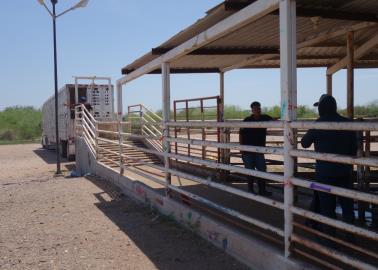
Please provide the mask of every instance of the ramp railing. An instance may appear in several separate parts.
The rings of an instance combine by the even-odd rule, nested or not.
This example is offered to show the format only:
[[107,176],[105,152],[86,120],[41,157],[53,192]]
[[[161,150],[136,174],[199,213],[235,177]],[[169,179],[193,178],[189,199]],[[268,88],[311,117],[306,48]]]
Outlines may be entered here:
[[[139,104],[128,106],[128,120],[130,123],[130,134],[142,135],[142,137],[138,137],[143,140],[148,144],[155,150],[162,151],[162,145],[161,141],[162,135],[162,130],[160,125],[154,125],[161,123],[162,119],[159,115],[150,110],[142,104]],[[156,138],[160,138],[157,141]]]
[[87,144],[90,150],[95,157],[98,158],[98,129],[97,127],[98,123],[90,112],[86,108],[83,104],[82,104],[75,107],[75,121],[76,135],[82,137]]

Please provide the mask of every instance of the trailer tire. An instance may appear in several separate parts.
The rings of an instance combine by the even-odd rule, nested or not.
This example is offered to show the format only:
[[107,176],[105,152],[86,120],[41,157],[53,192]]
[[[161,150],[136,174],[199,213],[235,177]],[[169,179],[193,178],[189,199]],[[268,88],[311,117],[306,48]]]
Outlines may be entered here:
[[67,158],[67,152],[68,142],[66,141],[61,141],[60,145],[60,149],[62,151],[60,151],[62,159],[63,158]]

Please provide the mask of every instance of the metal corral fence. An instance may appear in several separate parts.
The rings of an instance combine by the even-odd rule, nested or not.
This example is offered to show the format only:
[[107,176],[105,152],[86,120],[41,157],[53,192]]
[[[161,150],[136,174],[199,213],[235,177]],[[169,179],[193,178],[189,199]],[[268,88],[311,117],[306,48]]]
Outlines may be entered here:
[[[378,196],[370,192],[365,192],[324,184],[308,179],[290,176],[286,181],[284,177],[286,171],[293,167],[293,158],[305,158],[371,167],[378,167],[378,158],[369,156],[363,157],[353,157],[334,154],[320,153],[309,150],[297,150],[295,141],[291,141],[292,149],[288,151],[282,147],[262,147],[241,145],[235,142],[220,142],[201,139],[174,138],[174,129],[180,128],[221,129],[259,128],[284,129],[284,122],[280,121],[260,122],[219,122],[203,121],[173,122],[139,121],[138,124],[153,130],[163,130],[164,137],[154,132],[139,134],[130,133],[131,122],[112,122],[118,127],[118,131],[101,130],[97,121],[87,113],[84,107],[80,106],[76,109],[78,134],[83,137],[92,153],[99,157],[99,141],[114,145],[116,150],[107,150],[109,154],[116,155],[118,159],[102,157],[109,160],[119,166],[121,175],[125,169],[163,186],[168,190],[176,192],[201,204],[242,222],[258,228],[271,236],[275,242],[279,242],[282,246],[328,268],[337,269],[375,269],[378,262],[377,245],[378,237],[377,230],[362,224],[350,224],[340,220],[332,219],[306,209],[295,203],[293,190],[296,188],[327,193],[367,203],[374,209],[378,204]],[[282,156],[284,160],[283,172],[264,172],[248,169],[221,161],[207,160],[200,157],[189,156],[185,153],[172,153],[171,148],[175,143],[211,147],[218,149],[236,150]],[[172,176],[184,178],[209,187],[220,190],[278,209],[285,218],[284,226],[274,226],[257,218],[250,216],[188,191],[179,186],[173,185],[171,180]],[[179,169],[172,165],[174,160],[184,162],[203,167],[240,174],[250,177],[256,177],[274,183],[291,190],[289,197],[285,193],[284,200],[274,199],[254,194],[234,186]],[[378,131],[378,122],[324,122],[294,121],[289,123],[289,128],[302,130],[313,129],[363,131],[367,132]],[[153,164],[128,155],[128,152],[123,152],[124,147],[161,157],[165,164]],[[355,237],[345,237],[338,235],[329,235],[305,225],[306,220],[310,220],[336,228],[338,233],[342,232]],[[160,177],[140,171],[135,167],[126,165],[124,161],[132,159],[136,162],[160,171],[166,177]],[[131,139],[147,139],[163,145],[162,150],[151,148],[139,147],[126,142]],[[107,138],[105,134],[116,135],[117,140]]]

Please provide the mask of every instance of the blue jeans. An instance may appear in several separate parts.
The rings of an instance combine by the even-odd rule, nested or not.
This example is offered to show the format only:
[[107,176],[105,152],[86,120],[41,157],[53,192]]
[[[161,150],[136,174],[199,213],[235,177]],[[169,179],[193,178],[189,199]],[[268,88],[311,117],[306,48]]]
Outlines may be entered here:
[[[242,154],[242,158],[245,168],[250,169],[266,172],[267,166],[266,168],[266,163],[265,159],[264,154],[258,153],[243,152]],[[260,195],[261,194],[266,192],[266,187],[265,180],[257,180]],[[253,192],[253,189],[254,177],[250,177],[248,181],[248,190],[252,192]]]
[[[319,205],[318,209],[321,214],[330,218],[336,219],[336,201],[338,200],[342,209],[342,218],[344,222],[351,224],[354,222],[354,203],[353,199],[352,199],[323,192],[316,192],[315,196],[318,195]],[[332,185],[344,188],[353,189],[353,183],[352,174],[341,177],[330,177],[316,176],[317,181],[325,184]],[[334,227],[322,224],[321,229],[326,233],[334,236],[336,231]]]

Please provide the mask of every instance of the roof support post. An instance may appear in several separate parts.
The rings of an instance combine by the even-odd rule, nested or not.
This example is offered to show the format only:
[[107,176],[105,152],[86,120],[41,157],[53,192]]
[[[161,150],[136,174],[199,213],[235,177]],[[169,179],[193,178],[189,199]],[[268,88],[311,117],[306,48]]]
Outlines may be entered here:
[[[163,151],[167,154],[171,152],[170,146],[170,142],[166,141],[169,136],[169,128],[167,124],[170,120],[170,65],[168,62],[164,62],[161,64],[162,76],[162,95],[163,127]],[[165,174],[165,180],[167,185],[171,185],[171,174],[168,172],[170,168],[170,158],[166,155],[164,156]],[[168,188],[166,194],[169,195]]]
[[332,87],[333,85],[333,81],[332,74],[327,74],[326,77],[327,84],[326,86],[327,94],[332,96],[333,91]]
[[220,90],[220,104],[219,109],[220,115],[220,119],[223,123],[224,119],[224,72],[220,72],[219,74]]
[[75,78],[75,104],[78,104],[79,103],[79,99],[78,94],[79,96],[78,89],[78,80],[76,76]]
[[[219,85],[220,89],[219,98],[219,107],[218,109],[219,117],[218,121],[223,122],[224,122],[224,72],[220,72],[219,75]],[[226,141],[225,134],[226,136],[226,130],[225,128],[221,128],[220,131],[220,142],[225,143]],[[226,149],[220,149],[220,160],[222,163],[226,163]]]
[[291,209],[293,205],[294,196],[293,195],[293,186],[291,182],[294,172],[294,158],[290,155],[290,151],[296,148],[294,134],[293,130],[290,126],[290,122],[296,119],[297,91],[296,58],[296,0],[281,0],[279,8],[280,19],[280,60],[281,82],[281,119],[284,120],[284,221],[285,258],[290,256],[291,237],[293,230],[293,214]]
[[354,37],[353,32],[348,32],[347,35],[347,117],[353,119],[354,115]]
[[123,112],[122,95],[122,85],[117,82],[116,88],[117,102],[117,119],[118,129],[119,149],[119,157],[120,171],[120,175],[123,175],[124,173],[123,153],[123,149],[122,144],[123,144],[122,125],[122,116]]

